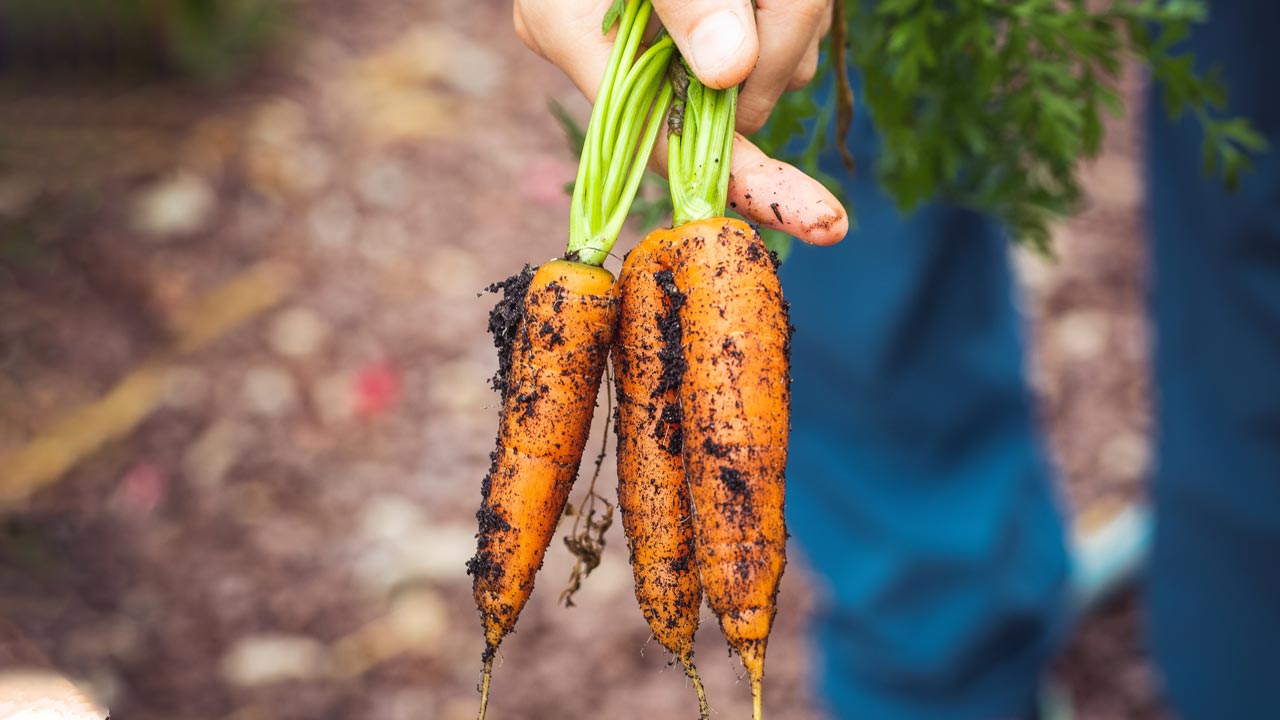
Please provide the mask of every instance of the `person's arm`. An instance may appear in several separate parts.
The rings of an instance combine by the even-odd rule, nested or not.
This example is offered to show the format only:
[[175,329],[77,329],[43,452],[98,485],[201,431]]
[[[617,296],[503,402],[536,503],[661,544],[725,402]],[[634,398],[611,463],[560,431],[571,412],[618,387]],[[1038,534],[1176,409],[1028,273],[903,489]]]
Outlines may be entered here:
[[[745,81],[738,102],[737,131],[748,134],[761,128],[782,92],[806,84],[816,71],[819,43],[829,28],[831,0],[758,0],[754,12],[750,0],[652,0],[656,12],[697,77],[710,87],[725,88]],[[734,144],[729,192],[730,206],[752,222],[785,232],[807,242],[823,245],[839,242],[848,230],[848,215],[838,200],[820,184],[791,165],[768,157],[739,133]],[[514,22],[517,33],[531,49],[562,69],[586,96],[594,101],[610,53],[611,37],[600,33],[600,24],[612,0],[514,0]],[[654,153],[655,164],[661,167],[667,153],[662,142]],[[785,214],[776,211],[777,206],[789,208]]]

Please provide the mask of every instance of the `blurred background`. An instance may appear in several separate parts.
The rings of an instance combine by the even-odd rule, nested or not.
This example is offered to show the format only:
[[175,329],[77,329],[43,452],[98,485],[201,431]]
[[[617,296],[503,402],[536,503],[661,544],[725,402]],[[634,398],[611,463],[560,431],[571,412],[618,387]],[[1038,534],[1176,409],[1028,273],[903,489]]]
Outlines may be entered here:
[[[493,297],[478,293],[491,282],[562,252],[575,161],[547,103],[554,99],[583,121],[589,109],[565,78],[521,46],[511,28],[509,3],[489,0],[0,0],[0,667],[56,667],[124,719],[465,719],[475,716],[482,640],[463,562],[474,552],[475,512],[494,434],[498,400],[486,383],[497,362],[484,325]],[[1069,504],[1082,517],[1099,517],[1140,494],[1148,456],[1140,203],[1133,116],[1111,128],[1104,157],[1084,169],[1088,193],[1082,214],[1056,230],[1056,262],[1016,250],[1035,347],[1032,372]],[[663,718],[693,716],[693,695],[650,636],[634,603],[621,528],[613,527],[605,557],[568,610],[556,603],[572,560],[557,540],[516,634],[505,643],[494,680],[494,718]],[[1090,619],[1059,665],[1080,717],[1100,720],[1162,717],[1129,599],[1122,596]],[[823,718],[808,687],[807,614],[821,591],[793,551],[770,655],[768,703],[779,718]],[[749,695],[709,616],[704,618],[699,663],[720,718],[746,715]],[[614,484],[608,460],[600,486]]]

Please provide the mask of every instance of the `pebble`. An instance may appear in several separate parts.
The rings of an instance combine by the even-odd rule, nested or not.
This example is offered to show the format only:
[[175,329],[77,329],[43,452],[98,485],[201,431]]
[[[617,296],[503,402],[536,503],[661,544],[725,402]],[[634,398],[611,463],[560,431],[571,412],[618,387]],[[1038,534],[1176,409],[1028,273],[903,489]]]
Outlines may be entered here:
[[468,38],[463,38],[460,46],[455,47],[452,56],[454,67],[450,77],[452,87],[463,94],[481,98],[492,96],[500,86],[503,70],[503,63],[494,52],[484,45]]
[[1150,460],[1150,444],[1147,438],[1137,433],[1125,431],[1114,435],[1105,441],[1100,452],[1100,462],[1105,473],[1113,478],[1134,479],[1141,478],[1147,471]]
[[313,206],[306,216],[306,224],[310,242],[315,248],[325,251],[334,251],[349,248],[355,235],[355,229],[359,219],[359,214],[353,201],[346,194],[336,193],[322,199]]
[[247,132],[248,139],[253,142],[276,147],[290,147],[307,132],[307,109],[297,102],[287,98],[274,98],[262,103],[255,111],[252,122]]
[[413,587],[395,593],[389,611],[353,633],[336,641],[330,651],[336,675],[340,677],[353,677],[364,674],[371,668],[398,656],[406,654],[442,658],[450,656],[451,650],[445,648],[450,635],[446,602],[435,591],[421,587]]
[[[406,573],[406,579],[417,578],[440,583],[463,582],[469,583],[464,573],[465,563],[474,555],[476,547],[476,528],[472,525],[449,524],[428,526],[400,546],[403,552],[414,554],[417,558],[412,567],[413,573]],[[423,552],[422,548],[431,548],[430,552]]]
[[332,163],[330,157],[319,147],[310,144],[283,148],[265,147],[254,156],[249,168],[251,185],[264,196],[276,198],[309,198],[324,190],[330,180]]
[[457,298],[467,297],[472,298],[487,284],[480,280],[480,264],[475,254],[453,245],[443,244],[434,248],[423,266],[423,278],[429,289],[439,294]]
[[1055,344],[1068,358],[1076,360],[1088,360],[1096,357],[1102,353],[1106,346],[1109,323],[1105,314],[1095,310],[1079,310],[1068,313],[1055,323],[1052,331]]
[[490,96],[496,91],[502,79],[503,63],[493,51],[480,42],[443,26],[432,25],[413,28],[392,46],[390,53],[397,58],[401,66],[415,71],[423,77],[434,77],[444,82],[453,91],[479,98]]
[[1020,247],[1012,249],[1017,277],[1029,295],[1041,295],[1048,290],[1053,279],[1055,266],[1051,260],[1038,253],[1025,248]]
[[313,356],[324,346],[331,333],[329,326],[317,312],[307,307],[298,306],[289,308],[276,315],[271,324],[268,333],[268,342],[274,352],[283,357],[293,359],[305,359]]
[[327,187],[332,177],[333,161],[331,157],[321,146],[314,144],[305,144],[289,156],[292,160],[291,167],[294,175],[298,190],[308,195],[313,195]]
[[220,419],[213,422],[185,451],[181,463],[181,470],[188,483],[200,489],[211,490],[221,486],[223,480],[248,448],[253,435],[251,429],[246,425],[225,419]]
[[373,164],[361,175],[358,185],[358,192],[363,201],[376,208],[390,210],[397,210],[406,207],[412,196],[412,176],[400,162],[392,160],[382,160]]
[[405,647],[409,649],[426,650],[438,644],[444,637],[448,629],[448,613],[446,604],[439,593],[425,588],[416,588],[397,594],[386,619],[389,628]]
[[418,504],[405,496],[389,494],[379,494],[369,499],[362,509],[359,520],[359,536],[365,541],[373,543],[391,543],[425,525],[427,519]]
[[296,390],[293,378],[285,369],[274,365],[258,365],[249,369],[245,376],[242,391],[242,398],[247,408],[255,414],[269,418],[280,418],[296,404]]
[[402,223],[394,217],[379,216],[372,218],[363,224],[360,231],[359,252],[370,262],[385,268],[401,268],[405,262],[412,244],[411,237]]
[[[420,688],[408,688],[396,691],[387,695],[375,710],[375,715],[378,720],[420,720],[427,717],[435,717],[439,704],[439,700],[435,693],[429,690]],[[475,716],[474,707],[469,716]]]
[[215,205],[216,197],[208,182],[193,173],[180,172],[144,190],[135,200],[132,217],[132,226],[139,232],[157,239],[167,239],[196,232],[204,226],[210,217]]
[[308,680],[317,678],[327,673],[328,660],[326,647],[316,639],[307,636],[279,634],[260,634],[239,638],[222,658],[221,669],[223,678],[232,685],[242,687],[252,687],[292,680]]
[[475,715],[475,703],[474,699],[467,697],[456,697],[449,700],[443,704],[440,716],[440,720],[471,720]]
[[372,498],[362,510],[355,542],[354,572],[364,586],[374,594],[382,594],[401,584],[417,580],[442,583],[465,581],[465,564],[475,551],[475,527],[469,524],[437,524],[429,522],[417,504],[405,497],[385,494]]
[[479,410],[489,405],[497,405],[500,401],[490,388],[488,383],[491,372],[485,367],[473,362],[462,360],[441,363],[431,375],[428,391],[434,405],[438,406],[444,412],[462,414]]
[[1086,167],[1084,174],[1084,186],[1092,200],[1103,207],[1115,210],[1127,210],[1135,207],[1142,201],[1143,185],[1136,162],[1131,158],[1115,155],[1103,155]]

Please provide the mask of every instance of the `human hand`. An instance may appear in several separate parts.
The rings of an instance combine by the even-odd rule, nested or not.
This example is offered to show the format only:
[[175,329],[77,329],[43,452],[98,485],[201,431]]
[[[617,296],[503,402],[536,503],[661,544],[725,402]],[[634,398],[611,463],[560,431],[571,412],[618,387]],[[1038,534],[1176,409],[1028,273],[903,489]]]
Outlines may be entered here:
[[[656,13],[698,78],[709,87],[724,88],[746,81],[738,100],[737,130],[731,162],[729,205],[752,222],[785,232],[807,242],[822,245],[837,243],[848,230],[848,216],[841,204],[826,188],[791,165],[768,157],[742,135],[760,129],[783,91],[805,85],[816,72],[819,42],[829,28],[831,0],[758,0],[753,14],[750,0],[652,0]],[[514,0],[514,22],[517,33],[530,48],[563,70],[593,103],[608,61],[613,36],[600,34],[600,23],[612,0]],[[665,167],[665,142],[660,142],[653,156],[659,171]]]

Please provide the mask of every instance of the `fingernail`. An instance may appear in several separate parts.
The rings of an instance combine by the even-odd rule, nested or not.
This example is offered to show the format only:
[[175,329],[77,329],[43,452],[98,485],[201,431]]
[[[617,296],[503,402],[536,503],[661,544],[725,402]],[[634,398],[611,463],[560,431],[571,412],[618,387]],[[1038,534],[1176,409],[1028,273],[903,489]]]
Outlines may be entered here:
[[696,26],[690,36],[690,55],[688,59],[696,76],[705,80],[713,76],[734,58],[746,40],[745,28],[738,14],[730,10],[722,10],[706,17]]

